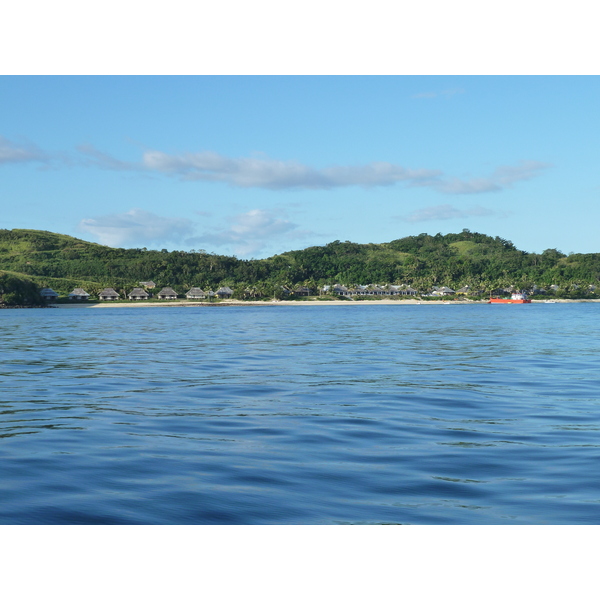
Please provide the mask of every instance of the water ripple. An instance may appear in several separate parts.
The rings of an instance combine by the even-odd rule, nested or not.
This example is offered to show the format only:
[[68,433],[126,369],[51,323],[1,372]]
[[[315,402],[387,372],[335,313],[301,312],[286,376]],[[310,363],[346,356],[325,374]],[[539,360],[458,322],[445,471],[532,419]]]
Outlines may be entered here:
[[593,477],[600,454],[599,338],[597,304],[572,304],[549,311],[542,304],[496,311],[487,306],[369,306],[264,308],[234,307],[218,310],[168,308],[46,311],[26,310],[0,311],[0,523],[146,524],[397,523],[597,523],[600,519],[600,481]]

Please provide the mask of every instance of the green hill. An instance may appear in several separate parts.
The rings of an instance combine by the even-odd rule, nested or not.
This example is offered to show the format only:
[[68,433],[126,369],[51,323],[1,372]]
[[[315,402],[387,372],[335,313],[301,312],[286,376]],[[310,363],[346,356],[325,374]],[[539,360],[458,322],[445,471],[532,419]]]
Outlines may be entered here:
[[590,285],[598,285],[600,281],[600,254],[564,254],[555,249],[549,249],[540,254],[519,251],[510,241],[465,230],[456,234],[411,236],[380,244],[360,244],[336,241],[323,246],[315,246],[259,260],[246,260],[202,252],[165,251],[111,248],[64,235],[43,231],[16,229],[0,231],[0,270],[40,287],[49,286],[64,296],[75,287],[82,287],[93,295],[106,286],[128,291],[142,281],[152,280],[159,286],[171,286],[181,294],[194,285],[208,290],[229,284],[240,298],[249,288],[256,297],[276,294],[284,286],[306,285],[313,287],[336,283],[347,285],[388,284],[408,284],[424,292],[436,285],[457,289],[466,285],[485,291],[512,285],[519,288],[559,286],[562,294],[579,295],[586,293]]

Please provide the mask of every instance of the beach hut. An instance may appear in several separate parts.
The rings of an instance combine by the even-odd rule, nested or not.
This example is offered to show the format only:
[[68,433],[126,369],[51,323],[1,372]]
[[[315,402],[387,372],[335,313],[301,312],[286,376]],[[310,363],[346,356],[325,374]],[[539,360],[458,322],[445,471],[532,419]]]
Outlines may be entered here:
[[43,288],[40,292],[40,294],[45,301],[50,302],[56,300],[59,296],[60,295],[50,288]]
[[81,288],[75,288],[72,292],[68,294],[69,299],[72,301],[84,301],[88,300],[89,296],[89,295],[86,291]]
[[157,295],[158,298],[164,300],[176,300],[177,298],[177,293],[170,287],[163,287],[162,289]]
[[112,288],[106,288],[101,291],[98,295],[99,300],[104,301],[115,301],[120,299],[120,295]]
[[128,298],[131,300],[147,300],[150,296],[150,294],[143,289],[138,287],[136,287],[128,294]]
[[233,291],[231,288],[227,287],[222,287],[217,290],[216,294],[219,298],[223,299],[225,298],[229,298],[233,295]]
[[206,296],[205,292],[201,289],[197,287],[192,287],[186,294],[186,298],[189,299],[204,299]]

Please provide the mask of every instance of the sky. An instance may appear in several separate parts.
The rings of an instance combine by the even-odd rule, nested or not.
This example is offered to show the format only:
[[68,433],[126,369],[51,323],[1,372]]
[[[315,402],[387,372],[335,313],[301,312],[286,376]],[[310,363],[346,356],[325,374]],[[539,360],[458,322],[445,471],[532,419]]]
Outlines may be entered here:
[[337,240],[379,244],[410,235],[459,232],[464,228],[511,240],[520,249],[536,253],[552,247],[565,252],[599,252],[600,192],[600,118],[600,78],[593,76],[171,76],[0,76],[0,227],[49,230],[116,247],[205,251],[247,258],[260,258]]

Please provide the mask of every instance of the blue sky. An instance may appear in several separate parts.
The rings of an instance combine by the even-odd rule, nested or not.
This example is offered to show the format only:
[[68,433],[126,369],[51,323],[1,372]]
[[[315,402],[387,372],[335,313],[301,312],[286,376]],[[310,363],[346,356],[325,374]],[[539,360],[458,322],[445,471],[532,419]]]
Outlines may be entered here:
[[50,230],[113,246],[203,250],[255,259],[330,241],[385,242],[411,234],[459,232],[464,228],[510,239],[521,249],[536,253],[552,246],[564,252],[599,252],[600,192],[600,119],[600,77],[594,76],[1,76],[0,86],[0,229],[24,228]]

